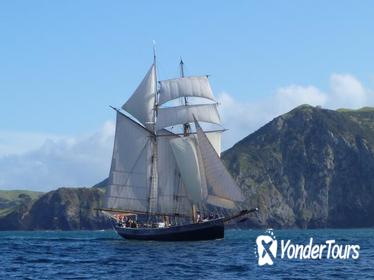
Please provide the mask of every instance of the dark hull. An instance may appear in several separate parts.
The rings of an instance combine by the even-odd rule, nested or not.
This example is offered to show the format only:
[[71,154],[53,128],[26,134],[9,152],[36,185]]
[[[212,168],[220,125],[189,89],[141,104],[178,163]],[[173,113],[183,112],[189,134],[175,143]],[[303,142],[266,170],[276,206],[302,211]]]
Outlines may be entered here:
[[129,228],[115,227],[115,229],[120,236],[126,239],[144,240],[165,241],[188,241],[209,240],[220,239],[224,238],[224,219],[216,219],[210,221],[199,223],[184,225],[168,227],[169,228]]

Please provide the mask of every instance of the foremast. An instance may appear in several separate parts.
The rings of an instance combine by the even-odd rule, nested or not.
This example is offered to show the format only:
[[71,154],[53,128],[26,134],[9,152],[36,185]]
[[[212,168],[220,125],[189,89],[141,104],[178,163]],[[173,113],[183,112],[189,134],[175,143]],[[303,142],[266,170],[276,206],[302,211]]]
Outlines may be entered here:
[[155,42],[153,45],[153,61],[154,73],[155,79],[154,77],[155,86],[154,84],[155,94],[153,110],[153,119],[152,128],[153,134],[152,140],[153,144],[152,146],[151,169],[151,181],[149,198],[148,217],[149,221],[151,217],[157,210],[158,185],[158,156],[157,139],[156,134],[157,136],[157,129],[156,125],[157,121],[158,101],[158,91],[157,70],[156,57]]

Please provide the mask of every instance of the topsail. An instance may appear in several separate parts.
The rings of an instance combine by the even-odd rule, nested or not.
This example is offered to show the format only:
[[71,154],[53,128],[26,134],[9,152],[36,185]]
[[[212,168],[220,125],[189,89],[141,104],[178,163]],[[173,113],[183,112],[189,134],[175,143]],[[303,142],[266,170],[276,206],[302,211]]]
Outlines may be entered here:
[[197,120],[210,123],[216,124],[220,124],[220,119],[218,111],[216,104],[198,104],[196,105],[183,105],[174,107],[160,108],[158,112],[158,117],[156,125],[158,129],[162,129],[168,127],[181,124],[190,123],[194,121],[194,115]]
[[214,97],[207,77],[205,76],[196,76],[194,77],[184,77],[176,79],[172,79],[158,82],[160,83],[160,88],[159,93],[160,91],[159,106],[169,101],[182,97],[199,97],[208,99],[214,101]]

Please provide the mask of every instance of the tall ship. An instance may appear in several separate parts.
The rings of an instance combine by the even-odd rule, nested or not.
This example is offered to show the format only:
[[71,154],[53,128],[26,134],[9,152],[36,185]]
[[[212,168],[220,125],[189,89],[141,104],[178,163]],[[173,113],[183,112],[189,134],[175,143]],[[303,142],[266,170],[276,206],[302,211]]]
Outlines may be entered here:
[[221,145],[221,134],[225,131],[220,124],[220,118],[215,99],[207,76],[184,76],[184,64],[180,61],[180,78],[165,80],[157,80],[156,58],[154,54],[154,61],[147,73],[133,94],[120,109],[112,107],[116,112],[116,128],[112,160],[104,204],[102,211],[113,219],[114,228],[119,235],[127,239],[171,241],[203,240],[220,239],[224,237],[225,224],[235,219],[242,218],[257,209],[247,210],[240,209],[239,204],[245,200],[240,189],[223,164],[220,159]]

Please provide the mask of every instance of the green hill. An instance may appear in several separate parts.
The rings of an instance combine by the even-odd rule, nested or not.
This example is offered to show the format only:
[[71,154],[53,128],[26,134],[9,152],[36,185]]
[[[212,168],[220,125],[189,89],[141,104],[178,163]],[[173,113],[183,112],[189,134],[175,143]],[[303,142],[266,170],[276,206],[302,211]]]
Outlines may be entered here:
[[1,191],[0,196],[3,203],[1,209],[3,213],[0,217],[0,230],[66,230],[89,229],[97,229],[110,228],[111,224],[109,220],[98,211],[94,210],[99,207],[100,209],[104,194],[103,190],[96,188],[61,188],[47,193],[23,191]]
[[43,193],[41,192],[37,192],[25,190],[0,190],[0,217],[4,216],[10,213],[22,205],[29,202],[29,201],[32,202],[38,199]]

